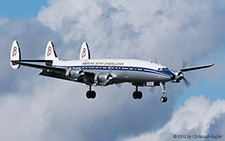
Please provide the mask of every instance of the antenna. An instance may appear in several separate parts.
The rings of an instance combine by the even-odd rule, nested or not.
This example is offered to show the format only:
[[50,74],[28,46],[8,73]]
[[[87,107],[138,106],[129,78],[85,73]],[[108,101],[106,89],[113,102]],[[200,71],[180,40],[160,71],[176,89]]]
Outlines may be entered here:
[[154,59],[156,60],[153,62],[157,63],[157,58],[155,57]]

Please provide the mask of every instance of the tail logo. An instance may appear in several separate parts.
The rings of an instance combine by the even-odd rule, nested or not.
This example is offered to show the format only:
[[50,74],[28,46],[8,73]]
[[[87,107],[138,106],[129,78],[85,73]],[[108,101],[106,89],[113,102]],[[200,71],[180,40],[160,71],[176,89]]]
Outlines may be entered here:
[[17,47],[14,47],[13,50],[12,55],[13,57],[17,55]]
[[48,47],[47,56],[50,56],[52,54],[52,50],[51,46]]
[[86,55],[86,48],[83,48],[82,57],[83,59]]

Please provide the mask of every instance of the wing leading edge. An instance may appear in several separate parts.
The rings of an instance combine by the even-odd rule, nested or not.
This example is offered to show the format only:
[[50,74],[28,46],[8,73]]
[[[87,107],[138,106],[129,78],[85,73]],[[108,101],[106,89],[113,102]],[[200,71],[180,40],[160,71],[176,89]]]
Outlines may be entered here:
[[213,66],[215,64],[209,64],[211,65],[206,65],[202,66],[192,67],[188,68],[180,69],[181,72],[184,72],[196,70],[206,68]]

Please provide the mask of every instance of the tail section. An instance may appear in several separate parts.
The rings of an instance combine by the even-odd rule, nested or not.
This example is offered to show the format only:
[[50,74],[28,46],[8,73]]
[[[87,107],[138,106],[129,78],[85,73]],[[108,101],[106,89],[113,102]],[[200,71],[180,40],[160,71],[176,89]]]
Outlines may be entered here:
[[19,45],[17,41],[15,40],[12,45],[10,55],[10,64],[13,69],[17,69],[21,66],[20,65],[12,62],[13,61],[20,61],[21,59],[21,55]]
[[84,42],[81,47],[80,54],[80,58],[79,56],[80,60],[85,60],[90,59],[90,53],[88,45],[86,42]]
[[54,49],[54,46],[52,42],[50,41],[49,41],[46,47],[45,56],[45,60],[54,60],[52,61],[56,60],[59,60],[56,53]]

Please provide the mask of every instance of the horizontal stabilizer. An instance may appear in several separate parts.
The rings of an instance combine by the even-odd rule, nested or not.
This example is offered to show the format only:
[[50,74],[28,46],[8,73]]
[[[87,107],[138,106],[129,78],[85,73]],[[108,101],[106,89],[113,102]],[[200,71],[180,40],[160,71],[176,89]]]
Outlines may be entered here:
[[[67,71],[63,68],[60,68],[56,67],[48,66],[36,64],[26,63],[27,62],[22,62],[22,60],[20,61],[11,61],[12,63],[25,66],[30,67],[36,68],[39,69],[44,69],[50,71],[54,71],[61,72],[65,73]],[[37,61],[35,62],[40,61],[38,62],[42,61],[43,63],[44,59],[43,61],[42,60],[34,60],[32,61]],[[46,62],[49,63],[50,63],[50,61]],[[31,61],[30,59],[29,61]]]

